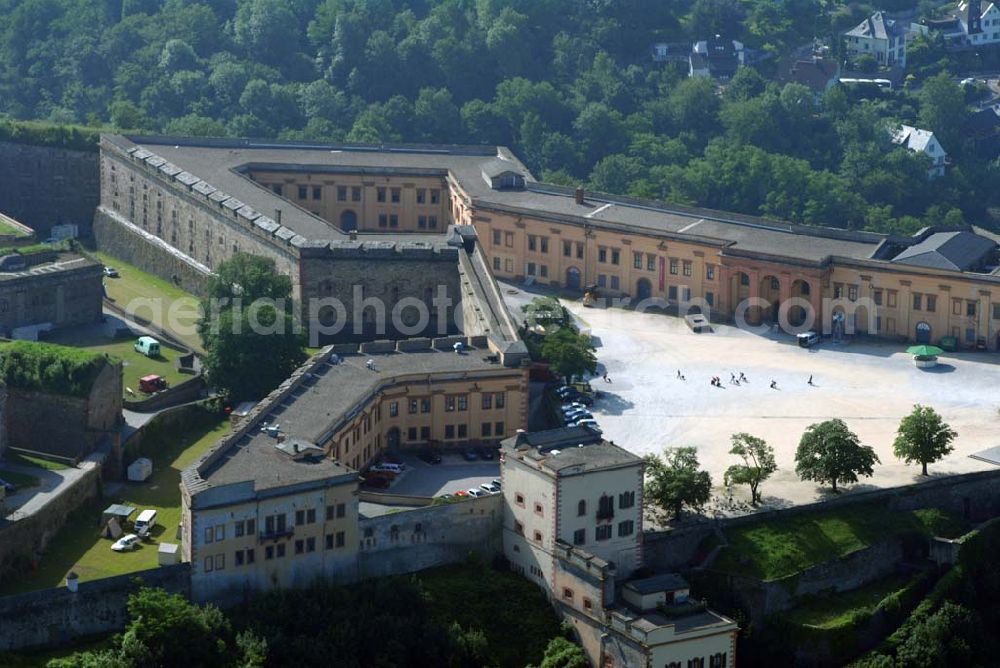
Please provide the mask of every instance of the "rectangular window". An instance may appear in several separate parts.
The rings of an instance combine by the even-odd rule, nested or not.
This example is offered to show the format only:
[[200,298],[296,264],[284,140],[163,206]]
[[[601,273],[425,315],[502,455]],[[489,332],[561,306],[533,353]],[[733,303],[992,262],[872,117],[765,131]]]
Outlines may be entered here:
[[437,228],[437,215],[429,215],[428,218],[428,228],[433,229]]
[[244,534],[245,526],[243,520],[234,522],[234,537],[242,537]]
[[212,527],[206,527],[204,534],[204,543],[212,543],[214,539],[214,531]]
[[316,512],[315,508],[311,508],[306,510],[306,520],[307,524],[312,524],[316,522]]
[[356,186],[352,188],[352,201],[357,202],[361,201],[362,197],[361,187]]
[[540,253],[547,254],[549,250],[549,246],[548,244],[549,240],[548,237],[539,237],[540,247]]
[[411,414],[416,414],[418,411],[418,399],[410,399],[409,401],[408,412]]
[[458,427],[457,434],[459,439],[463,439],[468,437],[468,428],[467,424],[459,424]]
[[386,200],[386,187],[377,187],[377,202],[384,203]]
[[341,202],[347,201],[347,186],[337,186],[337,200]]
[[620,250],[616,248],[611,250],[611,263],[614,265],[618,265],[620,262]]
[[334,534],[325,534],[325,549],[328,550],[333,549],[334,543]]
[[255,523],[255,519],[247,519],[246,522],[246,531],[247,535],[254,535],[256,532]]
[[445,408],[446,412],[455,412],[456,400],[454,396],[445,396]]
[[612,527],[610,524],[596,527],[595,533],[595,537],[597,541],[602,541],[610,539],[612,536]]
[[635,504],[635,491],[629,491],[618,494],[619,504],[619,508],[632,508]]
[[656,268],[656,256],[648,253],[646,260],[646,267],[647,271],[654,271]]
[[936,312],[936,295],[932,295],[928,294],[930,295],[926,295],[926,310],[929,312]]
[[688,277],[692,276],[692,262],[685,260],[683,263],[683,275]]
[[572,242],[568,241],[563,241],[563,257],[572,257]]
[[336,506],[336,518],[344,518],[346,514],[346,503],[338,503]]
[[505,434],[505,427],[504,422],[495,422],[494,427],[494,434],[497,438]]
[[632,535],[634,532],[634,521],[630,520],[619,522],[618,527],[618,537],[626,537]]
[[468,399],[467,395],[460,395],[457,397],[458,411],[466,411],[468,408]]
[[955,315],[960,316],[962,312],[962,299],[952,299],[952,314]]
[[245,557],[243,550],[239,550],[234,553],[234,566],[240,566],[244,565],[244,561]]
[[714,292],[705,292],[705,300],[709,307],[714,307]]
[[274,557],[274,546],[266,546],[265,551],[265,560],[272,560]]
[[306,185],[299,185],[297,191],[298,189],[298,199],[303,199],[301,200],[307,199],[308,189]]
[[305,524],[305,510],[297,510],[295,514],[296,522],[296,526],[301,526]]
[[410,427],[408,430],[408,440],[412,442],[417,440],[417,427]]
[[314,552],[316,547],[315,542],[315,537],[306,537],[306,552]]
[[633,252],[633,267],[637,269],[641,269],[643,264],[643,254],[639,252]]
[[321,200],[322,196],[322,186],[313,186],[312,191],[312,200]]
[[223,570],[225,567],[225,554],[219,554],[215,556],[215,570]]
[[501,258],[497,256],[493,256],[493,268],[496,272],[501,270]]
[[389,228],[397,228],[399,222],[397,214],[390,214],[389,219]]
[[913,293],[912,298],[913,310],[917,311],[921,311],[922,301],[922,295],[919,293]]
[[422,188],[418,188],[416,191],[416,204],[424,204],[426,199],[426,190]]
[[678,296],[677,290],[677,286],[668,286],[668,299],[676,301]]
[[383,214],[378,214],[378,225],[380,228],[384,228],[388,227],[388,218],[387,214],[381,213]]
[[438,204],[440,201],[440,189],[430,189],[430,199],[432,204]]
[[481,437],[487,438],[492,436],[492,423],[488,422],[483,422],[481,425]]
[[492,236],[493,240],[493,246],[497,246],[501,245],[502,241],[502,234],[500,230],[493,230]]
[[672,275],[678,275],[678,269],[679,261],[675,258],[669,258],[669,273]]
[[335,543],[336,547],[344,547],[345,543],[345,531],[340,531],[335,534]]
[[966,306],[966,316],[971,317],[975,317],[977,312],[977,302],[973,301],[967,301]]
[[586,529],[579,529],[574,532],[574,545],[584,545],[586,541]]
[[224,540],[225,536],[225,525],[219,525],[215,527],[215,541],[220,541]]
[[607,263],[607,249],[603,247],[599,247],[598,254],[598,262],[603,263]]
[[858,296],[858,285],[848,285],[848,299],[853,302],[857,300]]
[[484,393],[481,398],[482,405],[482,409],[488,410],[492,408],[493,399],[493,395],[489,393]]
[[883,289],[874,289],[872,293],[874,303],[878,306],[881,306],[883,302]]
[[427,414],[431,412],[431,401],[429,398],[421,399],[421,413]]
[[389,416],[394,417],[398,416],[398,401],[392,401],[389,405]]
[[426,229],[427,224],[426,220],[426,216],[420,215],[422,216],[418,216],[418,228],[422,229]]
[[892,308],[897,308],[897,291],[893,290],[887,290],[887,307]]
[[214,561],[212,557],[209,556],[204,559],[204,570],[206,573],[213,571],[213,565]]
[[993,315],[993,319],[1000,320],[1000,303],[994,304],[992,306]]
[[714,265],[708,264],[706,267],[706,280],[714,280],[715,276],[715,269]]
[[584,255],[584,243],[576,243],[576,259],[583,259]]
[[283,558],[286,553],[286,543],[279,543],[276,547],[276,558]]
[[501,409],[505,408],[505,392],[499,392],[494,395],[495,405],[497,409]]
[[445,425],[445,439],[455,439],[455,425]]
[[245,551],[246,553],[246,564],[253,564],[255,561],[255,550],[252,548],[250,548]]
[[420,429],[421,439],[425,441],[430,439],[430,426],[422,426]]
[[611,275],[610,285],[611,289],[616,290],[620,289],[620,277],[616,275]]
[[603,274],[599,274],[597,278],[597,283],[599,287],[607,287],[607,276]]
[[392,203],[399,203],[401,198],[401,192],[400,188],[393,188],[390,190],[391,200]]

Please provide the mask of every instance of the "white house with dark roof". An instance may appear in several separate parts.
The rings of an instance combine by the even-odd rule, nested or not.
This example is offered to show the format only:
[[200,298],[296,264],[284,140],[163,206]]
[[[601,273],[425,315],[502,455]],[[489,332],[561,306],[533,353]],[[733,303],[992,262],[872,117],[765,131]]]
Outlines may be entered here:
[[991,0],[970,0],[960,4],[955,15],[964,36],[964,42],[970,45],[991,44],[1000,42],[1000,8],[997,3]]
[[946,166],[947,154],[932,131],[920,129],[907,125],[901,125],[893,134],[892,139],[893,143],[915,152],[924,153],[932,159],[932,165],[928,172],[928,179],[933,179],[944,175]]
[[846,53],[852,61],[863,55],[871,55],[880,66],[905,68],[906,60],[906,47],[907,29],[902,23],[888,17],[884,12],[878,11],[844,34]]

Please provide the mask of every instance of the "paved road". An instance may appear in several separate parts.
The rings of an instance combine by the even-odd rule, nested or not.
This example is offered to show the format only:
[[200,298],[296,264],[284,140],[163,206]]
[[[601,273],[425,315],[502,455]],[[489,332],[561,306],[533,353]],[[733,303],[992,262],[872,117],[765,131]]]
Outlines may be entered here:
[[7,497],[5,503],[8,521],[17,521],[33,514],[64,492],[67,487],[75,482],[90,470],[101,465],[106,454],[98,451],[90,455],[76,467],[54,471],[16,464],[4,464],[5,469],[37,477],[41,480],[41,485],[23,490]]

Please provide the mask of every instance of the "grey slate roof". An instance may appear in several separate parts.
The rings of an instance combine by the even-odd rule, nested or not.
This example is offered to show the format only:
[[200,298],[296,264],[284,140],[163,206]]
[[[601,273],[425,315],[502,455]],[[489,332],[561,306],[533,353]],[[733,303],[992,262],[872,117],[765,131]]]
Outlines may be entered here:
[[903,26],[896,21],[885,16],[883,12],[877,11],[857,26],[846,33],[847,36],[880,39],[884,40],[890,37],[897,37],[902,36],[905,32]]
[[677,573],[665,573],[641,579],[626,582],[624,586],[637,592],[642,595],[668,591],[675,591],[681,589],[685,589],[689,587],[688,582]]
[[893,258],[892,262],[938,269],[965,271],[977,265],[998,246],[994,241],[967,231],[933,232],[924,240],[904,250]]
[[561,428],[537,432],[523,432],[502,442],[504,449],[540,463],[541,467],[557,475],[573,475],[589,471],[641,464],[642,459],[618,446],[603,440],[599,433],[586,426]]

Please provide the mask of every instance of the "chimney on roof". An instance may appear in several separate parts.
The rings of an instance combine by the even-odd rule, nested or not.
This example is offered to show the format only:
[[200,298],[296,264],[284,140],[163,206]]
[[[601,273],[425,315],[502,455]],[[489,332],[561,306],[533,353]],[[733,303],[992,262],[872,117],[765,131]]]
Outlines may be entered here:
[[276,208],[274,214],[274,221],[280,225],[282,221],[282,211],[280,208]]
[[585,192],[584,187],[581,185],[575,189],[575,198],[576,204],[581,205],[585,204]]

